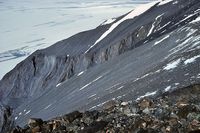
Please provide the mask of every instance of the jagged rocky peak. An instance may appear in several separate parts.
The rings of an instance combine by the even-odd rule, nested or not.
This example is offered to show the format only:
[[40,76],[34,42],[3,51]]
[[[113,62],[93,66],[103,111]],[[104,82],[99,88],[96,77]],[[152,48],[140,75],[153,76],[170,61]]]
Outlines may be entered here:
[[116,19],[107,21],[102,24],[95,29],[79,33],[67,39],[61,41],[45,49],[36,51],[26,59],[19,64],[0,81],[0,98],[3,104],[10,106],[15,109],[14,115],[16,123],[23,126],[30,117],[38,117],[43,119],[47,119],[76,110],[82,111],[89,110],[97,110],[102,108],[102,106],[112,100],[132,101],[138,99],[148,96],[156,96],[182,88],[191,84],[196,84],[200,82],[200,73],[199,64],[200,60],[199,25],[200,1],[196,0],[165,0],[150,3],[143,5]]

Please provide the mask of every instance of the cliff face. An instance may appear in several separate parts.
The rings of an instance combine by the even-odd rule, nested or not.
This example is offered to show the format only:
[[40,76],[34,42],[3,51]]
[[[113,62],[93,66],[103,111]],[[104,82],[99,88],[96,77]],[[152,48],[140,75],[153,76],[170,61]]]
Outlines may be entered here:
[[[177,88],[188,85],[190,82],[195,83],[199,82],[198,74],[199,74],[199,34],[199,22],[193,21],[198,19],[200,2],[197,0],[178,0],[169,2],[165,4],[161,2],[156,2],[145,6],[145,11],[138,15],[134,10],[119,18],[113,23],[105,25],[101,25],[95,29],[77,34],[65,40],[59,42],[46,49],[36,51],[25,60],[19,64],[0,81],[0,98],[3,103],[10,106],[16,110],[16,118],[20,124],[31,115],[41,116],[46,112],[41,111],[44,106],[44,108],[52,106],[57,101],[59,96],[63,103],[67,104],[68,112],[77,109],[87,109],[92,108],[101,103],[120,96],[125,100],[135,99],[140,95],[144,95],[147,91],[151,91],[160,93],[168,87],[168,90]],[[64,112],[65,108],[56,110],[53,114],[49,113],[45,118],[57,115]],[[88,95],[96,96],[97,91],[100,95],[95,100],[88,103]],[[80,91],[91,87],[95,89],[90,94],[89,91],[79,94]],[[187,65],[187,59],[195,58],[196,63]],[[47,102],[43,105],[38,101],[44,101],[49,98],[50,103],[45,107]],[[35,112],[31,114],[27,108],[35,108]],[[18,113],[24,112],[25,116],[20,119]],[[112,91],[108,88],[118,89]],[[177,67],[180,63],[183,66]],[[93,82],[97,85],[92,86]],[[104,92],[108,89],[110,92]],[[144,90],[148,85],[148,89]],[[60,107],[63,105],[56,105]],[[176,70],[172,71],[175,67]],[[177,75],[175,78],[173,75]],[[124,95],[128,96],[122,97]]]

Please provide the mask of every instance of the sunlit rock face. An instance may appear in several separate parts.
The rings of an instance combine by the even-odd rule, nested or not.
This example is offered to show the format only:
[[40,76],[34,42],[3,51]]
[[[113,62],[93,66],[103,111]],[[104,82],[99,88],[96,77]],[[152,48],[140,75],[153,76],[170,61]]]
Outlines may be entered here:
[[200,60],[199,33],[199,10],[200,2],[196,0],[184,1],[186,0],[179,0],[173,1],[170,0],[166,1],[159,1],[150,3],[143,5],[128,13],[111,21],[107,21],[99,25],[97,28],[77,34],[67,39],[60,41],[53,45],[45,49],[36,51],[26,59],[20,63],[0,81],[0,87],[1,101],[5,104],[9,105],[15,109],[16,124],[24,125],[26,120],[31,117],[39,117],[44,119],[48,119],[75,110],[85,110],[100,109],[106,103],[114,99],[127,101],[134,100],[139,100],[147,96],[156,96],[164,93],[173,91],[191,84],[195,84],[200,82],[200,73],[199,64]]

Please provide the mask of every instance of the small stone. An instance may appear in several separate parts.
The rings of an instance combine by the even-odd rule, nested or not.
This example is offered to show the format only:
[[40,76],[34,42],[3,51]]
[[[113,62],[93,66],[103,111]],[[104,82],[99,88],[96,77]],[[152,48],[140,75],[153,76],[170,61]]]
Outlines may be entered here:
[[41,132],[41,130],[40,126],[35,126],[37,127],[34,127],[31,129],[32,133],[37,133]]
[[132,114],[131,109],[127,106],[128,107],[124,107],[122,110],[123,113],[128,116],[131,114]]
[[106,133],[115,133],[114,129],[108,129],[107,128]]
[[86,127],[82,130],[78,131],[78,133],[94,133],[100,130],[104,129],[104,127],[109,123],[104,121],[98,121],[100,122],[95,122],[91,123],[88,127]]
[[103,105],[103,109],[106,110],[113,110],[115,107],[117,103],[117,101],[113,100],[111,100],[107,102]]
[[200,133],[200,129],[198,130],[196,130],[188,132],[189,133]]
[[43,120],[38,118],[32,118],[28,120],[28,126],[32,128],[32,127],[41,126],[43,124]]
[[140,125],[142,125],[142,128],[146,128],[147,124],[148,123],[144,122]]
[[142,129],[137,129],[139,130],[135,133],[148,133],[148,130]]
[[196,111],[196,110],[195,106],[189,105],[183,105],[185,106],[180,106],[178,109],[177,116],[178,114],[179,118],[186,118],[189,113]]
[[63,117],[63,118],[65,121],[70,123],[74,121],[75,119],[80,118],[82,117],[82,113],[78,112],[80,111],[75,111],[73,112],[68,114]]
[[121,104],[122,106],[126,106],[130,103],[126,102],[122,102]]
[[121,126],[121,124],[118,123],[117,126],[119,129]]
[[186,99],[183,99],[179,101],[176,103],[176,106],[179,108],[186,106],[188,106],[189,105],[187,101],[184,100]]
[[135,114],[136,114],[137,111],[138,113],[138,108],[135,107],[135,106],[131,106],[133,107],[130,107],[132,113]]
[[148,108],[152,105],[152,101],[148,99],[142,99],[144,100],[140,101],[139,106],[142,110],[146,108]]
[[143,111],[143,113],[148,114],[150,114],[150,112],[149,108],[145,108]]
[[194,120],[196,115],[196,113],[192,112],[194,113],[189,113],[187,116],[187,120],[190,121]]
[[187,116],[188,121],[191,121],[195,119],[200,121],[200,114],[198,114],[194,112],[193,113],[189,113]]
[[22,129],[18,126],[14,128],[11,132],[12,133],[22,133]]
[[177,119],[175,118],[170,118],[169,122],[168,120],[170,126],[172,126],[172,127],[177,125],[178,123]]
[[200,126],[200,122],[197,120],[193,120],[191,123],[192,126]]
[[162,133],[166,133],[167,132],[165,127],[162,127],[161,129]]
[[154,110],[154,114],[156,118],[164,120],[162,119],[166,119],[170,117],[170,113],[172,113],[166,108],[159,107]]
[[187,122],[186,119],[180,119],[179,121],[182,126],[182,127],[186,127],[187,126]]
[[190,122],[189,129],[190,127],[190,131],[197,130],[198,129],[199,131],[200,127],[200,122],[197,120],[192,120],[194,121]]
[[170,116],[171,118],[175,118],[178,119],[178,117],[175,113],[171,112]]
[[167,132],[171,132],[171,127],[169,126],[167,126],[166,130]]
[[55,130],[59,128],[60,128],[61,124],[59,120],[54,120],[53,123],[53,130]]
[[43,127],[43,131],[44,130],[48,132],[51,132],[53,129],[53,124],[49,124],[51,123],[43,125],[42,129]]

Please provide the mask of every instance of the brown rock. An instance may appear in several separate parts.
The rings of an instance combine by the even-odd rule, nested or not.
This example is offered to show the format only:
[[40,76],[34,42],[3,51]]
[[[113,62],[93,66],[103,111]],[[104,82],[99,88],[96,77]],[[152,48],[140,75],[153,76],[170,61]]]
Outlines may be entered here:
[[49,123],[44,125],[43,124],[42,130],[46,131],[47,132],[51,132],[53,129],[53,124]]
[[43,120],[38,118],[32,118],[28,120],[28,126],[31,127],[41,126],[43,124]]
[[191,105],[185,104],[180,104],[178,110],[177,114],[179,118],[187,118],[188,114],[192,112],[196,111],[195,107]]
[[165,128],[166,132],[171,132],[171,127],[169,126],[167,126],[166,130]]
[[111,100],[107,102],[103,105],[103,109],[106,110],[113,110],[115,107],[117,103],[115,100]]
[[188,133],[200,133],[200,130],[193,130],[195,131],[191,131]]
[[193,130],[197,130],[198,129],[199,131],[200,127],[200,122],[197,120],[193,120],[190,124],[190,129]]
[[52,126],[52,128],[53,130],[58,129],[61,127],[61,122],[57,120],[54,120]]
[[35,126],[37,127],[34,127],[31,129],[32,133],[37,133],[41,132],[41,130],[40,126]]
[[146,108],[150,108],[152,105],[152,101],[148,99],[142,99],[142,101],[140,101],[139,106],[142,110]]
[[14,128],[11,132],[12,133],[22,133],[22,129],[18,126]]
[[115,133],[114,129],[107,129],[105,133]]
[[98,131],[103,130],[108,123],[104,121],[100,121],[98,122],[94,122],[84,129],[77,132],[80,133],[94,133]]
[[190,105],[186,102],[177,102],[176,106],[179,108]]
[[80,118],[82,117],[82,113],[78,112],[80,111],[75,111],[73,112],[68,114],[63,117],[63,118],[65,121],[70,123],[74,121],[75,119]]
[[169,121],[168,121],[170,126],[176,126],[178,124],[178,120],[175,118],[170,118]]

